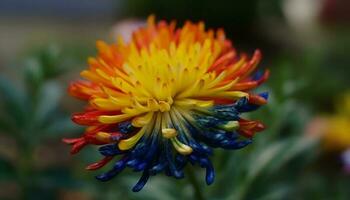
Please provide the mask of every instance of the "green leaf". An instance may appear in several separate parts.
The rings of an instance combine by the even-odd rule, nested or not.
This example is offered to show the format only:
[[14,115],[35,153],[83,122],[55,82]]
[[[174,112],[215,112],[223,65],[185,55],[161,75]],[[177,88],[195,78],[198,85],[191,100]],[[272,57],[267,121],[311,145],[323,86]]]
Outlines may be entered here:
[[249,166],[247,176],[248,179],[253,179],[259,175],[273,160],[278,155],[279,155],[282,150],[286,147],[286,143],[284,141],[280,141],[269,145],[260,152],[256,152],[259,153],[254,155],[256,156],[252,156],[252,159],[248,166]]
[[68,134],[70,135],[73,133],[80,132],[82,131],[82,127],[75,125],[71,120],[69,116],[65,116],[63,117],[59,117],[55,118],[44,128],[42,132],[44,137],[51,138],[63,137]]
[[34,92],[38,90],[43,81],[44,76],[41,65],[40,64],[37,59],[33,58],[29,58],[31,59],[27,59],[25,63],[24,73],[25,77],[26,85],[29,91],[33,93]]
[[259,200],[276,200],[285,199],[288,194],[290,193],[292,189],[290,185],[276,185],[269,190],[270,191],[265,192],[265,194],[261,197],[257,199]]
[[26,98],[22,92],[15,87],[14,86],[9,80],[3,77],[0,77],[0,105],[2,108],[0,112],[3,112],[2,116],[7,116],[18,126],[22,125],[25,120],[25,107],[24,102],[26,102]]
[[61,74],[64,70],[64,69],[61,65],[62,62],[60,49],[56,45],[52,44],[43,49],[38,53],[38,57],[43,73],[45,79],[48,79],[56,77]]
[[63,92],[63,91],[59,84],[55,82],[47,82],[49,83],[45,83],[39,92],[38,101],[37,106],[35,110],[35,122],[38,124],[42,124],[46,123],[48,119],[52,118],[51,115],[55,115],[54,111],[58,108],[60,99],[61,99]]
[[12,180],[16,178],[15,170],[13,165],[8,160],[4,160],[6,159],[0,157],[0,180]]
[[14,134],[16,132],[16,128],[15,124],[4,117],[2,116],[0,116],[0,133],[9,134]]
[[299,136],[298,138],[294,139],[290,145],[286,148],[284,150],[278,158],[279,159],[274,160],[274,164],[271,168],[271,173],[283,167],[284,166],[290,161],[301,155],[307,154],[306,153],[310,150],[312,150],[319,141],[317,140],[320,138],[315,137]]
[[49,169],[48,169],[40,171],[40,174],[36,174],[35,180],[37,181],[38,185],[45,185],[45,187],[50,188],[63,187],[67,188],[80,186],[78,185],[81,184],[79,179],[74,179],[74,178],[68,168],[53,168]]

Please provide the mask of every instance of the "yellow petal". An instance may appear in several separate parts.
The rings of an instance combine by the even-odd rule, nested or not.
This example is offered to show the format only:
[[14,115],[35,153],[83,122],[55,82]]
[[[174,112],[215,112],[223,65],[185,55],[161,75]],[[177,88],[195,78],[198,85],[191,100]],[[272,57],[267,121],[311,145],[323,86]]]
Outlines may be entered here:
[[175,129],[171,128],[164,128],[163,127],[162,132],[163,137],[168,139],[173,138],[177,136],[177,133]]
[[234,99],[238,99],[243,97],[247,97],[248,95],[248,93],[239,91],[225,91],[223,92],[218,93],[212,96],[215,97],[220,97]]
[[212,101],[199,100],[193,99],[183,99],[175,101],[175,105],[187,107],[197,106],[203,108],[205,108],[213,106],[214,102]]
[[127,150],[133,147],[139,140],[144,134],[146,129],[146,126],[142,127],[138,133],[131,137],[127,139],[123,140],[121,140],[118,144],[119,149],[122,150]]
[[193,149],[189,146],[180,142],[177,138],[171,138],[171,141],[173,145],[177,152],[178,152],[183,155],[188,155],[192,153]]
[[136,127],[142,127],[148,124],[149,122],[150,124],[150,122],[153,117],[153,112],[148,112],[148,113],[142,116],[136,117],[132,120],[132,125]]
[[231,131],[235,130],[239,128],[239,124],[238,121],[229,121],[228,123],[220,125],[219,127],[227,131]]
[[98,121],[105,124],[111,124],[120,122],[130,118],[131,116],[127,114],[122,114],[118,115],[103,115],[98,117]]
[[90,101],[90,103],[100,109],[105,110],[118,110],[122,107],[121,106],[115,103],[115,102],[108,99],[100,98],[95,98]]

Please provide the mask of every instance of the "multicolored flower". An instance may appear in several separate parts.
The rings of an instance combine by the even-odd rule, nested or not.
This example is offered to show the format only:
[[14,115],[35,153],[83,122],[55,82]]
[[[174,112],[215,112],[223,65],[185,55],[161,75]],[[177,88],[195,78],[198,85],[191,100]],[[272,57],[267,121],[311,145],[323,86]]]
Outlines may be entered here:
[[96,177],[102,181],[110,180],[127,167],[142,172],[141,178],[133,188],[133,192],[141,190],[151,176],[163,172],[178,179],[184,177],[183,168],[189,163],[206,169],[206,183],[211,184],[214,180],[214,168],[209,158],[213,153],[212,148],[239,149],[250,144],[255,133],[263,130],[264,126],[261,122],[242,118],[241,113],[252,111],[267,103],[268,93],[255,94],[248,92],[264,82],[269,77],[269,71],[258,71],[254,73],[261,58],[260,50],[256,50],[251,58],[245,54],[238,54],[232,45],[231,41],[226,38],[223,30],[205,30],[204,23],[186,22],[182,28],[177,28],[175,22],[168,23],[163,20],[156,24],[154,17],[150,15],[146,26],[133,32],[131,41],[125,43],[121,37],[115,44],[109,45],[101,41],[97,42],[98,54],[96,58],[89,58],[89,69],[81,72],[81,76],[88,80],[73,82],[69,89],[71,95],[88,102],[84,112],[73,114],[72,120],[76,123],[87,127],[83,137],[63,140],[72,146],[71,153],[76,153],[87,145],[102,145],[99,149],[104,158],[96,163],[89,165],[86,169],[95,170],[102,167],[118,156],[118,159],[110,170]]

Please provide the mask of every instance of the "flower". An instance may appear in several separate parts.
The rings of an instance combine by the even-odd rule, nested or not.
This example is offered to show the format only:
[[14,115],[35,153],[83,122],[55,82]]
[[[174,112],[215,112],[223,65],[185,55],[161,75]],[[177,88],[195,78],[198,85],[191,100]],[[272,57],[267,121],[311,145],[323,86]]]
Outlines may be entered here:
[[337,100],[336,109],[334,113],[323,116],[319,116],[312,120],[307,129],[306,128],[306,133],[312,136],[320,141],[322,151],[325,155],[329,155],[333,156],[338,160],[340,160],[343,166],[343,169],[346,174],[350,174],[350,116],[350,93],[349,91],[340,96],[343,96]]
[[341,158],[342,156],[342,161],[344,166],[343,167],[345,173],[350,174],[350,148],[347,149],[347,150],[342,153]]
[[323,139],[322,137],[323,146],[326,150],[331,151],[343,151],[350,148],[350,131],[349,133],[350,127],[350,92],[347,92],[343,97],[339,99],[337,106],[337,110],[335,114],[327,117],[324,123],[326,126],[324,132]]
[[86,109],[81,113],[73,114],[72,120],[76,123],[87,127],[83,137],[63,140],[72,146],[71,153],[76,153],[83,147],[87,145],[102,145],[98,151],[105,157],[96,163],[89,165],[87,169],[94,170],[102,167],[116,157],[120,156],[111,169],[95,178],[104,181],[109,180],[128,167],[136,171],[142,171],[142,175],[132,191],[140,191],[146,183],[150,176],[163,172],[167,175],[177,178],[185,177],[183,170],[188,162],[206,169],[206,183],[211,184],[214,180],[214,169],[209,158],[212,154],[212,148],[239,149],[244,147],[252,142],[252,138],[255,133],[264,129],[264,125],[258,121],[244,119],[240,117],[241,113],[253,111],[267,102],[268,93],[254,94],[248,92],[263,83],[268,77],[269,71],[259,71],[253,74],[261,58],[260,50],[256,50],[251,58],[244,54],[238,55],[231,43],[225,36],[224,31],[220,29],[215,32],[211,29],[206,31],[203,23],[186,22],[182,28],[176,28],[175,22],[168,23],[163,20],[156,24],[154,16],[150,16],[145,27],[140,28],[132,33],[132,41],[124,42],[122,38],[118,39],[117,43],[109,45],[101,41],[97,42],[98,53],[97,57],[88,59],[90,68],[80,73],[88,81],[78,81],[71,84],[69,90],[71,95],[88,102]]

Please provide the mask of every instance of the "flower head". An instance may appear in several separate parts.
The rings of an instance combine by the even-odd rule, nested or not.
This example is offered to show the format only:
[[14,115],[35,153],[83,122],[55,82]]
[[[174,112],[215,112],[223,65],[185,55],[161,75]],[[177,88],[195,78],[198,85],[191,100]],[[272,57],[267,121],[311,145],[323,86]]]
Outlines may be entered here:
[[267,102],[267,93],[253,94],[248,91],[263,83],[267,79],[269,72],[255,71],[261,57],[260,51],[256,50],[251,58],[245,54],[238,55],[231,43],[226,37],[223,30],[206,30],[202,22],[198,23],[186,22],[182,28],[177,28],[174,22],[169,23],[162,21],[156,24],[153,16],[149,16],[147,25],[133,32],[131,41],[125,43],[121,37],[117,43],[109,45],[101,41],[97,42],[98,54],[96,58],[88,58],[89,68],[80,73],[88,81],[78,81],[71,84],[69,91],[72,95],[89,103],[83,113],[77,113],[72,116],[72,120],[76,123],[87,127],[83,137],[71,139],[64,139],[65,143],[72,144],[72,153],[76,153],[86,145],[103,145],[98,149],[104,158],[100,161],[90,165],[86,169],[93,170],[100,168],[113,159],[117,159],[112,169],[98,176],[99,181],[108,181],[127,167],[131,168],[135,171],[141,171],[142,175],[138,183],[134,186],[133,191],[140,191],[150,176],[163,172],[167,175],[182,179],[184,175],[183,169],[187,163],[196,164],[206,169],[206,183],[211,184],[214,180],[214,170],[209,158],[212,153],[212,148],[239,149],[251,143],[254,133],[264,129],[263,124],[258,121],[249,120],[241,118],[240,113],[253,111]]

